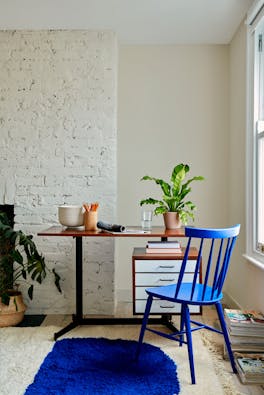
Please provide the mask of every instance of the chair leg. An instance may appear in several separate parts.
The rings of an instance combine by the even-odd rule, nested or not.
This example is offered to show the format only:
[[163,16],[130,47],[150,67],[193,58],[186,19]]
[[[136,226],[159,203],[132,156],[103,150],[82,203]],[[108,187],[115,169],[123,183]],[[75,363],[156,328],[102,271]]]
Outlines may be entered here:
[[148,320],[148,317],[151,309],[153,298],[151,295],[149,295],[147,301],[144,314],[143,320],[140,332],[137,348],[136,353],[136,361],[138,358],[140,353],[143,340]]
[[[183,305],[181,305],[181,309],[180,322],[180,332],[183,332],[184,328],[184,318],[183,320],[184,314],[183,309]],[[184,337],[184,336],[182,333],[179,337],[179,346],[181,347],[183,343]]]
[[216,307],[220,323],[221,327],[224,337],[225,342],[229,357],[232,368],[234,373],[237,373],[237,369],[236,368],[233,354],[228,334],[224,317],[223,310],[222,306],[220,302],[216,302]]
[[189,309],[188,305],[183,304],[182,306],[183,308],[183,316],[186,330],[187,344],[188,349],[189,363],[191,376],[192,384],[196,384],[195,377],[194,361],[193,356],[192,337],[191,329],[190,316]]

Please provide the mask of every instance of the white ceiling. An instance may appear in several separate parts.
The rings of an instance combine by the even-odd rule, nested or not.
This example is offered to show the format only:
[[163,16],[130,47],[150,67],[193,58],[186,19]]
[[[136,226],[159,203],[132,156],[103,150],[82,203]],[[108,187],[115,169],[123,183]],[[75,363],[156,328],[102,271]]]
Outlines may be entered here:
[[0,29],[72,29],[111,30],[116,31],[120,43],[133,44],[223,44],[229,43],[240,23],[245,16],[253,0],[0,0]]

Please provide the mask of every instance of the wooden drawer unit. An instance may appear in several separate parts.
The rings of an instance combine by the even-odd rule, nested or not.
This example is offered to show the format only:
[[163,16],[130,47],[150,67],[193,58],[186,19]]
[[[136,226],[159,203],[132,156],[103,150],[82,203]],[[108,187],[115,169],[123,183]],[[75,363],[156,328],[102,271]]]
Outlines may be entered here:
[[[178,278],[183,258],[183,254],[148,254],[145,252],[145,248],[134,248],[132,259],[133,281],[133,314],[135,315],[144,313],[147,297],[146,288],[171,284],[176,283]],[[151,310],[151,314],[180,314],[180,304],[154,299]],[[186,266],[186,272],[183,279],[187,282],[192,282],[197,255],[197,250],[192,248],[189,255],[189,259]],[[190,306],[190,312],[193,313],[200,314],[201,310],[199,306]],[[200,271],[198,281],[200,281],[202,273]]]

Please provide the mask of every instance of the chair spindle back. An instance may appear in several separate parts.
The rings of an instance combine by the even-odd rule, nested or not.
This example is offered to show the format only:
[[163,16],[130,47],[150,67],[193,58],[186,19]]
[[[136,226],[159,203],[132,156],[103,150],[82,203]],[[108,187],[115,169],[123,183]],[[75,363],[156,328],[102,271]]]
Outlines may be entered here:
[[[183,282],[184,273],[185,273],[190,249],[193,244],[198,242],[198,251],[191,289],[190,300],[193,300],[199,276],[203,266],[204,277],[202,281],[202,292],[200,286],[200,293],[199,297],[201,301],[208,300],[208,298],[212,300],[221,294],[228,269],[232,252],[240,229],[240,225],[236,225],[230,228],[224,229],[192,228],[193,227],[185,227],[185,234],[188,238],[188,240],[175,292],[175,297],[178,297]],[[208,295],[208,286],[211,287],[210,295]]]

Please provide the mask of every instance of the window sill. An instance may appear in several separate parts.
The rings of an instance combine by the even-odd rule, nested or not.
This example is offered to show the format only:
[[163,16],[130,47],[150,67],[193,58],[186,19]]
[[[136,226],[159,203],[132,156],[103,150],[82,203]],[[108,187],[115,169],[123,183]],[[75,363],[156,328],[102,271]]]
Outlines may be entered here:
[[262,270],[264,270],[264,264],[261,260],[254,258],[256,257],[252,257],[252,256],[247,254],[243,254],[243,257],[247,259],[249,262],[257,267]]

